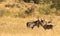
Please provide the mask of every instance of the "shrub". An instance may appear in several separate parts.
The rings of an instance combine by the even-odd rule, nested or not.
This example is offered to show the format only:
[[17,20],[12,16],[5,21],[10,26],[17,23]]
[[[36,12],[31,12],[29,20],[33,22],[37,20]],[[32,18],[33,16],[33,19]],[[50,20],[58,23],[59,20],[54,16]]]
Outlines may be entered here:
[[23,0],[24,2],[29,3],[30,3],[31,0]]
[[29,7],[26,11],[25,9],[25,14],[30,15],[34,12],[34,8],[32,6],[30,9]]
[[14,4],[6,4],[5,7],[10,7],[12,8],[16,5]]
[[16,2],[22,2],[24,0],[19,0]]
[[33,0],[35,4],[39,4],[39,1],[41,0]]
[[42,0],[46,3],[50,3],[51,0]]
[[47,15],[51,13],[50,10],[50,8],[48,7],[44,7],[46,8],[39,8],[39,10],[38,10],[40,14],[43,14]]
[[58,10],[60,10],[60,0],[52,0],[53,6],[54,7]]

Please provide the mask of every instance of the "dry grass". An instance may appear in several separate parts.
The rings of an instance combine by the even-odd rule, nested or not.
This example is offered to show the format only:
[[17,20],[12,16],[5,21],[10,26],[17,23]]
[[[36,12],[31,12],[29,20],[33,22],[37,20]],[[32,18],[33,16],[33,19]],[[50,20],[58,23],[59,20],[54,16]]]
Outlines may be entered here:
[[[59,28],[60,28],[60,16],[55,16],[53,15],[53,16],[51,16],[49,15],[47,16],[46,14],[45,16],[42,15],[42,16],[39,17],[42,18],[46,19],[46,21],[49,21],[52,17],[53,25],[55,26],[53,28],[52,30],[45,30],[41,26],[39,28],[35,27],[33,30],[31,28],[28,28],[26,27],[26,23],[27,21],[33,21],[36,20],[36,17],[28,17],[28,18],[12,18],[12,17],[2,17],[2,18],[0,18],[1,20],[0,20],[0,36],[4,36],[5,35],[5,36],[59,36],[60,34],[59,33],[60,33],[60,29]],[[6,19],[6,18],[8,18]],[[43,17],[42,16],[43,16]],[[56,18],[57,17],[57,18]],[[56,26],[55,25],[56,25]]]
[[[17,8],[16,6],[13,8],[9,8],[5,7],[5,4],[9,3],[9,2],[5,2],[0,4],[0,36],[60,36],[60,28],[59,30],[60,26],[60,16],[57,16],[55,15],[56,11],[55,13],[56,9],[52,9],[48,6],[52,5],[50,3],[48,4],[37,4],[39,5],[32,3],[26,3],[24,2],[20,3],[11,2],[13,0],[10,0],[10,1],[11,3],[9,4],[19,4],[20,6],[20,8]],[[52,30],[45,30],[40,26],[39,28],[35,27],[34,27],[33,31],[31,28],[27,28],[26,25],[26,24],[28,21],[32,21],[37,20],[38,15],[39,16],[41,20],[41,18],[46,19],[46,21],[48,21],[52,19],[52,22],[54,26]],[[34,13],[31,13],[33,14],[28,16],[26,13],[25,15],[25,10],[28,10],[26,9],[32,7],[30,6],[34,6],[35,10],[34,8]],[[59,11],[58,10],[58,12],[59,12]],[[47,14],[49,15],[46,15]],[[60,14],[59,13],[59,15],[60,15]],[[2,17],[1,18],[1,16],[2,16]]]

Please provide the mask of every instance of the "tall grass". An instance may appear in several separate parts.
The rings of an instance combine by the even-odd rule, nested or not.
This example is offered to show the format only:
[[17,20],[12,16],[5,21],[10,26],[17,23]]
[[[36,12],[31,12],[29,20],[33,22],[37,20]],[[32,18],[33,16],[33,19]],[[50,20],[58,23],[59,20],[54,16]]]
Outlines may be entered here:
[[[19,12],[10,12],[10,10],[0,10],[0,17],[2,17],[2,16],[11,16],[11,17],[15,17],[16,18],[16,17],[22,17],[25,18],[25,17],[31,16],[33,13],[31,11],[28,10],[25,10],[29,12],[26,12],[24,10],[21,9]],[[53,11],[51,10],[52,8],[50,8],[51,5],[49,5],[50,3],[49,2],[50,2],[50,0],[43,0],[44,3],[47,3],[43,5],[43,7],[39,7],[39,9],[38,9],[38,13],[40,13],[40,14],[45,14],[45,15],[56,14],[56,15],[60,15],[60,13],[56,11],[56,12],[53,13]],[[58,4],[59,6],[56,7],[57,9],[60,9],[60,4]],[[19,2],[22,2],[23,0],[18,0]],[[41,6],[41,5],[38,5],[38,6]],[[41,2],[41,1],[40,2]],[[40,4],[40,3],[39,3]],[[49,3],[49,4],[48,3]],[[54,6],[54,5],[53,6]],[[29,14],[28,14],[29,13]]]
[[9,10],[0,10],[0,17],[5,16],[9,16],[11,14]]
[[4,0],[0,0],[0,2],[6,1]]
[[23,1],[24,0],[18,0],[19,3]]
[[46,15],[51,14],[51,12],[50,5],[45,5],[47,4],[43,5],[43,7],[39,7],[38,12],[41,14],[45,14]]

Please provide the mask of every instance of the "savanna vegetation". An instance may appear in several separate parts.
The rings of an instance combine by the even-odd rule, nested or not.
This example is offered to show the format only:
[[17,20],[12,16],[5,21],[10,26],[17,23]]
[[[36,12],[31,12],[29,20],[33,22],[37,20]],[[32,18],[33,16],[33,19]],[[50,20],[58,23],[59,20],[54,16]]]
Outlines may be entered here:
[[[0,0],[0,36],[59,36],[60,34],[60,0]],[[41,20],[42,19],[48,21],[46,22],[51,21],[53,26],[53,29],[49,30],[45,30],[43,28],[45,27],[44,23],[42,28],[41,25],[39,28],[35,27],[34,28],[33,30],[27,27],[26,24],[28,22],[33,22],[37,20],[37,19]],[[36,25],[36,24],[33,23],[33,25],[37,26]],[[36,21],[36,23],[37,23],[37,22]],[[46,28],[47,28],[47,27],[46,26]]]
[[[0,16],[6,15],[6,16],[9,16],[10,15],[14,16],[14,17],[22,17],[23,16],[26,17],[27,16],[35,13],[31,13],[31,12],[37,11],[40,14],[50,15],[51,14],[59,15],[60,16],[59,10],[60,11],[60,0],[15,0],[15,2],[24,4],[24,2],[29,5],[29,3],[32,3],[33,2],[34,4],[33,4],[34,9],[30,9],[30,8],[33,8],[31,7],[29,8],[29,9],[27,8],[27,10],[25,10],[22,12],[21,10],[15,12],[12,12],[8,10],[5,10],[5,9],[0,10]],[[20,6],[19,6],[20,4],[15,4],[15,3],[14,4],[8,4],[8,5],[5,5],[5,7],[8,7],[8,8],[14,8],[14,7],[20,8]],[[0,2],[4,2],[3,0],[0,0]],[[34,5],[36,4],[37,6]],[[31,6],[32,4],[30,4]],[[37,7],[39,7],[38,9]],[[35,8],[36,10],[34,10]],[[25,6],[28,7],[28,6]],[[34,11],[31,10],[34,10]],[[26,12],[28,12],[26,13]],[[27,14],[27,13],[29,13]],[[24,9],[24,8],[23,8]],[[22,15],[23,14],[23,15]],[[21,15],[22,15],[22,16]]]

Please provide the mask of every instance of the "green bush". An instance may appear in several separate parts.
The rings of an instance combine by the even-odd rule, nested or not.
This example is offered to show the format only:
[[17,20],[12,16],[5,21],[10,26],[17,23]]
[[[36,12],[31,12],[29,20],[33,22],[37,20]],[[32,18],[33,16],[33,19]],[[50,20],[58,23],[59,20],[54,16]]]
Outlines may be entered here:
[[54,7],[58,10],[60,10],[60,0],[52,0],[53,6]]
[[51,0],[43,0],[45,4],[46,3],[50,3]]
[[51,12],[50,7],[41,7],[43,8],[39,8],[38,11],[40,14],[45,14],[46,15],[51,14],[50,10]]

